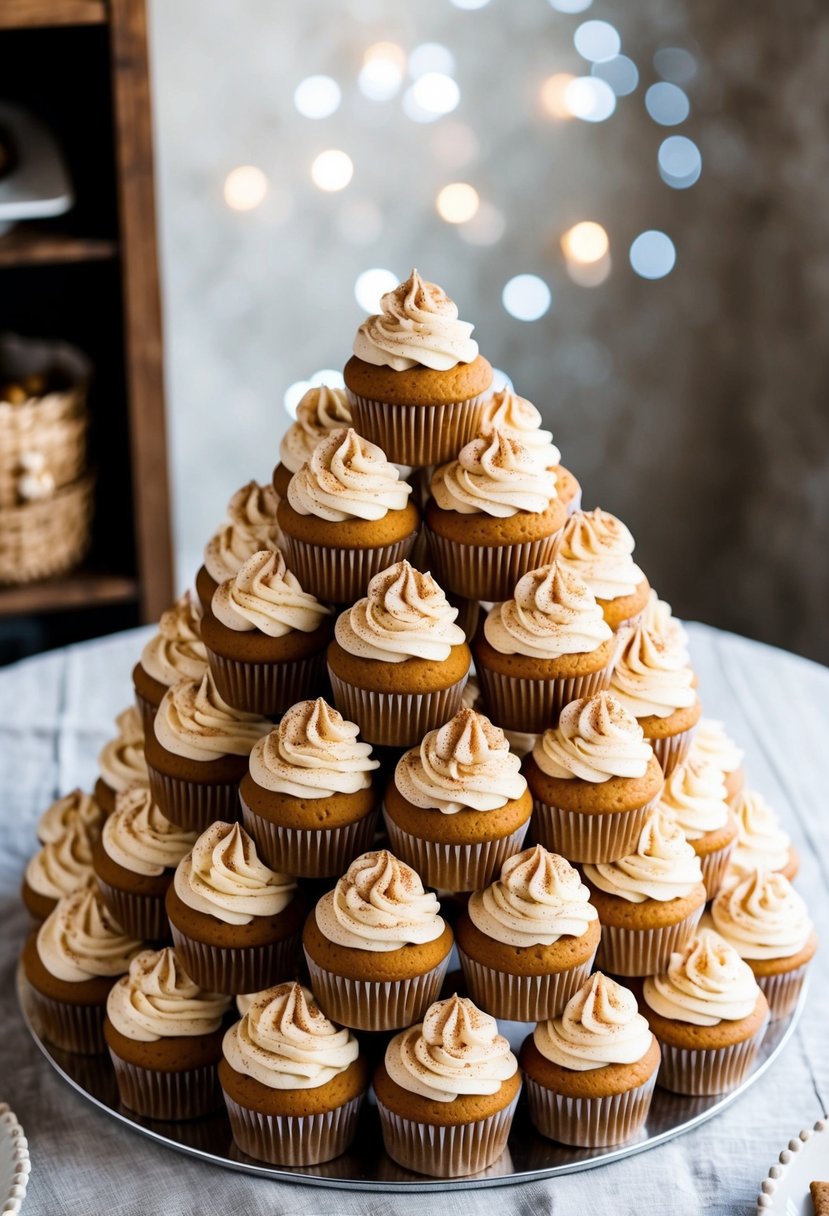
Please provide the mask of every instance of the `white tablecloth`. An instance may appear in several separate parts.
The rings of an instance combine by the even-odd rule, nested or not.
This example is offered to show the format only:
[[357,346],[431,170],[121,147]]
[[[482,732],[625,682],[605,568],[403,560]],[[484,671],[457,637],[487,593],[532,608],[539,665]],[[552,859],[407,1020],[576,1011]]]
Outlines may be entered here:
[[113,717],[131,701],[130,672],[146,632],[138,631],[44,655],[0,672],[0,912],[3,928],[0,946],[0,1097],[14,1108],[29,1138],[33,1167],[24,1216],[113,1216],[130,1214],[176,1216],[246,1214],[413,1216],[439,1210],[449,1216],[499,1212],[519,1216],[648,1213],[694,1216],[751,1212],[762,1179],[788,1139],[826,1112],[829,1102],[829,1035],[826,1028],[829,997],[829,813],[826,776],[829,751],[829,671],[785,653],[701,626],[691,626],[692,652],[707,715],[722,718],[743,748],[751,785],[763,791],[782,816],[803,859],[798,884],[827,943],[814,963],[809,1003],[794,1038],[769,1072],[728,1110],[695,1131],[627,1161],[551,1181],[487,1190],[457,1191],[448,1182],[445,1195],[351,1193],[270,1182],[206,1166],[133,1135],[88,1104],[53,1073],[25,1032],[15,1001],[14,976],[18,953],[30,924],[17,896],[24,863],[34,850],[36,817],[56,796],[78,785],[92,788],[97,751],[112,732]]

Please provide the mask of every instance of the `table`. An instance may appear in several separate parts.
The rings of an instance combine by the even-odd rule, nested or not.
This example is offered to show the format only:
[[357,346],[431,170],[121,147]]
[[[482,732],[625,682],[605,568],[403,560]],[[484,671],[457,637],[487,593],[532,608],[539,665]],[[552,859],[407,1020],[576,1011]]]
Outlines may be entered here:
[[[421,1196],[352,1193],[271,1182],[212,1168],[129,1134],[66,1087],[47,1065],[22,1025],[13,989],[17,955],[30,923],[17,897],[24,864],[35,848],[35,821],[57,795],[79,785],[92,788],[97,751],[113,732],[113,717],[131,701],[130,670],[150,630],[137,630],[43,655],[0,672],[0,914],[4,928],[0,945],[0,1100],[8,1101],[26,1129],[32,1157],[32,1174],[23,1216],[53,1216],[67,1210],[75,1216],[217,1216],[279,1213],[302,1216],[409,1216],[441,1210],[448,1216],[613,1213],[731,1216],[752,1211],[760,1183],[788,1139],[829,1109],[829,1037],[825,1031],[829,988],[829,948],[825,944],[813,966],[809,1004],[792,1041],[768,1074],[721,1116],[669,1144],[611,1166],[550,1181],[490,1190],[459,1191]],[[786,653],[700,625],[689,625],[693,658],[707,715],[722,718],[745,752],[749,779],[777,808],[803,858],[798,885],[824,938],[829,920],[829,816],[826,799],[829,746],[829,670]]]

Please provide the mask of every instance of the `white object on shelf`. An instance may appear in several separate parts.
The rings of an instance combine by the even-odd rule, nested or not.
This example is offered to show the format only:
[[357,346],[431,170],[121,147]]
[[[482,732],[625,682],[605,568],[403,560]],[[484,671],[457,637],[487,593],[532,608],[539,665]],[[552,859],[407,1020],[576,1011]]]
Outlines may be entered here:
[[792,1139],[779,1155],[778,1162],[772,1166],[762,1184],[756,1210],[759,1216],[812,1216],[813,1207],[810,1195],[810,1182],[814,1180],[829,1181],[829,1121],[819,1120],[812,1129],[805,1129]]
[[25,1198],[30,1170],[30,1161],[27,1141],[22,1128],[16,1117],[6,1103],[0,1103],[0,1212],[6,1215],[20,1213]]
[[56,140],[39,119],[17,106],[0,101],[0,128],[6,128],[12,144],[13,160],[10,170],[0,178],[0,233],[19,221],[58,216],[68,211],[74,203],[72,187]]

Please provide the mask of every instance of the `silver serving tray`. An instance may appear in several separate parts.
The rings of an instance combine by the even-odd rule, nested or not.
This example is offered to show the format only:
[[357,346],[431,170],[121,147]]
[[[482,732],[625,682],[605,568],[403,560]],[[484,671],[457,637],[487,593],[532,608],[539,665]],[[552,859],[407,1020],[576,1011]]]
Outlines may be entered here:
[[[232,1140],[229,1123],[224,1112],[191,1122],[169,1123],[144,1119],[120,1105],[113,1071],[103,1056],[80,1056],[57,1049],[42,1037],[29,996],[29,985],[19,966],[17,980],[20,1007],[30,1035],[56,1072],[75,1090],[109,1116],[159,1144],[220,1167],[282,1181],[351,1190],[417,1192],[445,1191],[448,1181],[414,1174],[396,1165],[383,1152],[377,1114],[371,1101],[364,1105],[356,1140],[349,1152],[331,1162],[313,1167],[286,1169],[259,1162],[239,1152]],[[597,1149],[578,1149],[558,1145],[540,1136],[530,1124],[523,1102],[519,1106],[506,1152],[487,1170],[471,1177],[451,1179],[452,1189],[471,1189],[545,1179],[609,1164],[657,1146],[700,1125],[730,1105],[762,1076],[788,1043],[803,1011],[806,985],[790,1018],[771,1023],[762,1043],[752,1073],[740,1087],[724,1095],[696,1098],[676,1096],[657,1088],[646,1125],[638,1137],[621,1145]],[[518,1030],[518,1023],[500,1025]],[[528,1025],[520,1030],[521,1037],[529,1030]]]

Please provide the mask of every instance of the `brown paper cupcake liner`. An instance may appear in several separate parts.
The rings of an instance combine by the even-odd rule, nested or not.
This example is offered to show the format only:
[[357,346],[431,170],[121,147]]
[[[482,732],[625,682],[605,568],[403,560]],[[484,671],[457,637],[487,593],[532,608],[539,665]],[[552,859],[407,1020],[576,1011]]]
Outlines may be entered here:
[[424,840],[400,828],[384,811],[384,818],[392,852],[416,870],[425,885],[455,892],[478,890],[489,884],[500,872],[503,863],[511,856],[520,851],[529,825],[529,820],[508,836],[474,844],[443,843]]
[[127,892],[111,886],[95,875],[103,902],[128,935],[141,941],[158,942],[170,940],[170,928],[165,909],[163,896],[150,896]]
[[162,773],[148,764],[149,784],[153,799],[166,818],[177,826],[186,830],[202,832],[215,821],[236,822],[240,817],[240,812],[237,783],[197,783]]
[[770,1010],[771,1020],[778,1020],[789,1015],[795,1007],[804,983],[809,964],[806,963],[792,971],[776,975],[762,976],[755,976],[758,985],[766,997]]
[[432,565],[432,571],[441,587],[469,600],[504,601],[513,596],[516,583],[525,573],[552,562],[560,537],[560,530],[536,540],[507,545],[493,546],[457,544],[424,527],[427,537]]
[[207,648],[208,663],[220,696],[231,706],[268,717],[279,716],[297,702],[317,694],[325,676],[324,650],[306,657],[277,663],[250,663],[228,659]]
[[184,935],[171,922],[171,928],[174,945],[188,975],[204,990],[228,994],[253,993],[296,977],[299,957],[299,933],[262,946],[244,947],[227,947],[211,946]]
[[141,720],[144,736],[150,736],[153,732],[155,719],[157,712],[157,707],[145,698],[136,690],[135,693],[135,703]]
[[602,923],[600,941],[595,964],[601,970],[617,976],[644,977],[666,971],[673,952],[680,951],[693,935],[704,910],[704,904],[675,924],[649,929],[627,930]]
[[61,1049],[78,1054],[91,1055],[106,1052],[106,1045],[103,1034],[103,1024],[106,1010],[104,1005],[85,1005],[69,1004],[44,995],[29,984],[29,994],[35,1013],[36,1023],[50,1042]]
[[322,1009],[332,1021],[356,1030],[387,1031],[403,1029],[413,1025],[437,998],[449,963],[449,954],[436,967],[422,975],[396,981],[379,982],[357,980],[337,975],[322,968],[305,952],[312,989]]
[[549,850],[565,857],[572,862],[603,863],[617,860],[635,851],[641,831],[657,799],[652,800],[644,806],[633,810],[591,814],[567,810],[533,799],[532,827],[535,840]]
[[285,554],[289,569],[296,575],[303,589],[325,603],[350,604],[365,595],[369,581],[376,574],[409,556],[419,534],[413,531],[409,536],[395,543],[369,549],[340,549],[311,544],[283,533]]
[[181,1071],[162,1071],[140,1067],[123,1059],[110,1050],[121,1103],[132,1111],[151,1119],[170,1121],[181,1121],[197,1118],[217,1110],[223,1103],[215,1065],[208,1065]]
[[345,718],[359,725],[361,738],[365,741],[377,745],[397,747],[408,747],[419,743],[428,731],[442,725],[454,716],[460,708],[467,675],[446,689],[421,694],[385,693],[360,688],[342,680],[328,668],[336,707]]
[[342,1155],[356,1135],[358,1117],[364,1095],[360,1095],[329,1112],[302,1116],[267,1115],[239,1105],[225,1091],[224,1098],[235,1143],[248,1156],[271,1164],[295,1167],[320,1164]]
[[477,630],[480,613],[480,603],[476,600],[472,600],[450,593],[447,597],[452,605],[459,611],[455,623],[463,630],[467,643],[471,643]]
[[370,849],[379,817],[379,811],[374,811],[354,822],[330,830],[301,830],[278,825],[252,812],[240,797],[243,825],[255,841],[260,858],[274,870],[300,877],[315,878],[338,877],[345,872],[353,859]]
[[632,1139],[646,1121],[658,1075],[654,1072],[642,1085],[623,1093],[586,1098],[577,1098],[559,1094],[541,1085],[529,1076],[524,1076],[531,1122],[543,1136],[563,1144],[580,1147],[593,1148],[619,1144]]
[[648,740],[651,744],[655,755],[666,779],[687,757],[693,738],[695,727],[692,727],[673,736]]
[[490,390],[461,402],[430,406],[416,406],[392,404],[365,398],[345,388],[351,410],[354,429],[364,438],[380,446],[390,461],[416,467],[443,463],[454,458],[463,446],[476,436],[483,416],[484,405],[490,394]]
[[505,1148],[518,1099],[517,1095],[508,1106],[486,1118],[465,1124],[444,1126],[420,1123],[396,1114],[378,1101],[377,1105],[385,1149],[391,1158],[406,1169],[436,1177],[462,1177],[482,1171],[496,1161]]
[[495,724],[503,728],[537,734],[556,725],[563,707],[574,700],[592,695],[609,687],[614,665],[612,661],[604,669],[581,676],[547,680],[508,676],[485,667],[481,664],[477,665],[477,673],[487,714]]
[[693,1049],[673,1047],[660,1041],[662,1059],[658,1075],[658,1084],[671,1092],[691,1096],[708,1096],[726,1092],[740,1085],[749,1072],[768,1025],[767,1018],[751,1038],[729,1046],[707,1049]]
[[702,879],[706,889],[707,900],[713,900],[721,889],[736,842],[736,838],[727,844],[723,848],[699,857],[702,873]]
[[559,1016],[570,999],[586,981],[590,975],[595,957],[595,952],[583,963],[564,971],[547,975],[521,976],[499,971],[471,958],[458,945],[458,953],[469,993],[476,1005],[496,1018],[512,1021],[537,1022]]

